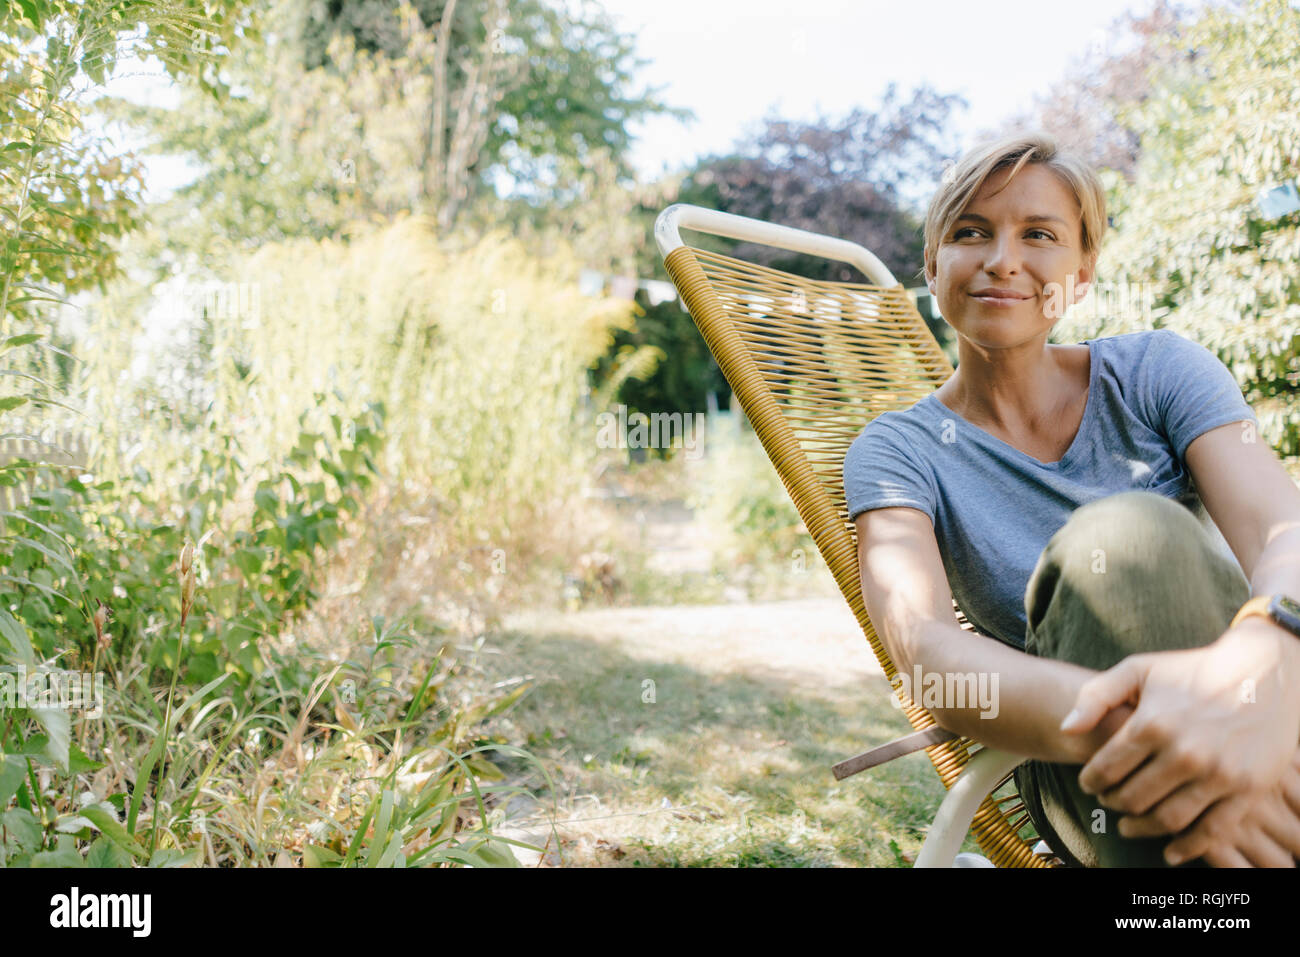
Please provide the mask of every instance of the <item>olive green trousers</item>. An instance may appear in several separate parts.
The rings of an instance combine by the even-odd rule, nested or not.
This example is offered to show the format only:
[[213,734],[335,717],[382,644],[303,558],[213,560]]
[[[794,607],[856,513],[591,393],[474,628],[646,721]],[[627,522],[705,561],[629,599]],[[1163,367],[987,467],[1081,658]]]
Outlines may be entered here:
[[[1131,654],[1203,646],[1213,642],[1226,630],[1237,610],[1250,597],[1250,586],[1238,564],[1187,506],[1150,491],[1127,491],[1080,506],[1047,543],[1027,585],[1025,600],[1027,623],[1025,652],[1104,671]],[[1077,782],[1082,766],[1031,760],[1016,768],[1015,781],[1038,833],[1066,865],[1092,867],[1167,867],[1162,852],[1172,837],[1125,838],[1116,827],[1120,813],[1102,807]],[[1207,866],[1199,858],[1181,866]]]

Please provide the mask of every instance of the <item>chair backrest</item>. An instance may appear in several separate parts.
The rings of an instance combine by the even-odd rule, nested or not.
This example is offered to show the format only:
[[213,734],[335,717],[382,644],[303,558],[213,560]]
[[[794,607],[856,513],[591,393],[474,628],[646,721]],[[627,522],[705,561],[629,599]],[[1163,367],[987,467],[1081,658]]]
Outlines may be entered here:
[[[842,240],[679,203],[661,212],[654,230],[669,274],[766,451],[891,683],[897,671],[865,611],[858,574],[856,529],[848,520],[842,476],[845,452],[867,422],[884,411],[910,407],[950,377],[953,368],[903,287],[868,249]],[[866,284],[812,280],[684,244],[678,226],[853,263],[871,282]],[[1006,808],[989,796],[976,814],[972,833],[997,866],[1045,866],[1017,834],[1025,819],[1011,820],[1024,806]],[[977,742],[962,736],[925,749],[946,787],[952,788]],[[906,699],[902,708],[915,730],[935,727],[932,715]],[[956,622],[972,630],[954,602]]]
[[[858,574],[855,528],[848,520],[842,476],[844,453],[865,424],[883,411],[908,408],[944,382],[954,370],[906,291],[868,251],[842,241],[693,207],[676,206],[660,215],[661,224],[674,209],[682,226],[845,260],[853,249],[862,272],[883,281],[876,284],[816,281],[686,245],[664,225],[657,230],[667,269],[850,606],[856,614],[888,679],[896,670],[865,613]],[[683,209],[695,211],[695,219],[681,215]]]

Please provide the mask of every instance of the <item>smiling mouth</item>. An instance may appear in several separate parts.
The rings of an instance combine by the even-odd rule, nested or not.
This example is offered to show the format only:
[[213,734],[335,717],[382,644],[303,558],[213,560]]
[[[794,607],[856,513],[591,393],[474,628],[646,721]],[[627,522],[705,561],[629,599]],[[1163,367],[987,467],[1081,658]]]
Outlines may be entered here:
[[1029,297],[1004,297],[988,295],[972,295],[972,298],[979,302],[985,303],[990,305],[1007,307],[1012,306],[1029,301]]

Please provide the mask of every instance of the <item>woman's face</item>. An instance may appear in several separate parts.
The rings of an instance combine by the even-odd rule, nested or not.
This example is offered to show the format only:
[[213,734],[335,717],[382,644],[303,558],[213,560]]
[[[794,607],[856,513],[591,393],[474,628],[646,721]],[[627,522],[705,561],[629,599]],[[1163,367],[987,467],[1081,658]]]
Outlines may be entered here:
[[[1068,306],[1080,299],[1093,277],[1093,267],[1084,261],[1081,246],[1081,211],[1072,191],[1047,167],[1029,162],[995,195],[991,195],[1006,182],[1009,167],[991,174],[946,235],[941,237],[933,262],[927,263],[931,291],[937,298],[942,316],[959,335],[988,348],[1017,346],[1047,334]],[[994,290],[1009,291],[1003,296],[995,296]]]

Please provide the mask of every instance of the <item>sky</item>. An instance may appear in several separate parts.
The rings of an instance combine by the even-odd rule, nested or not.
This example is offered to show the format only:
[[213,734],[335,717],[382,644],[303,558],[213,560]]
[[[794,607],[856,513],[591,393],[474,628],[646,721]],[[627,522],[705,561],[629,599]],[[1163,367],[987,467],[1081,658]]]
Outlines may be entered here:
[[699,120],[690,125],[663,116],[631,129],[639,137],[631,159],[644,180],[687,165],[695,156],[726,150],[772,110],[787,119],[812,120],[820,113],[835,119],[858,107],[875,108],[891,80],[902,97],[923,82],[943,93],[960,92],[969,102],[969,109],[955,117],[952,133],[956,152],[972,145],[976,133],[1033,104],[1031,99],[1061,77],[1072,60],[1093,51],[1119,50],[1116,17],[1150,10],[1152,0],[1092,0],[1088,3],[1063,3],[1058,0],[912,0],[903,3],[856,0],[597,0],[625,31],[636,36],[638,56],[651,61],[638,72],[639,81],[669,105],[693,108]]

